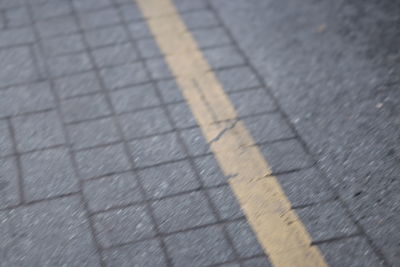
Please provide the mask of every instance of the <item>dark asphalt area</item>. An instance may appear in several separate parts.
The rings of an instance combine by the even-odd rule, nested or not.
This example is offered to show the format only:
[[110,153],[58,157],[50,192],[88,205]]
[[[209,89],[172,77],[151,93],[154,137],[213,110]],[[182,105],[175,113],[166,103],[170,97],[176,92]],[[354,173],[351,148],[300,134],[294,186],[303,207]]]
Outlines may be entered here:
[[[270,260],[260,244],[228,182],[231,177],[222,172],[194,116],[146,23],[146,19],[133,0],[0,0],[0,267],[19,266],[271,266]],[[236,110],[235,122],[243,121],[290,202],[287,206],[297,213],[312,239],[310,246],[317,246],[330,266],[400,266],[400,0],[173,0],[182,18]]]
[[376,247],[390,263],[399,266],[400,260],[400,1],[388,1],[370,0],[366,1],[290,0],[254,0],[250,1],[230,0],[216,0],[211,3],[233,35],[236,42],[272,91],[300,135],[311,151],[330,183],[334,187],[349,210]]

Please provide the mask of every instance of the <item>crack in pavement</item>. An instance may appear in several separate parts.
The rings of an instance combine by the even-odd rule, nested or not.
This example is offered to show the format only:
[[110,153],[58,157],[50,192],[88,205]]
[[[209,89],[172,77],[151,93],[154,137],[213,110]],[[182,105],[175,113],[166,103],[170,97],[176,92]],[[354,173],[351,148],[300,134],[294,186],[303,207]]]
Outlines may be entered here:
[[239,121],[238,117],[237,119],[234,120],[231,125],[226,127],[214,138],[207,143],[210,145],[211,145],[211,144],[216,142],[228,131],[234,128]]

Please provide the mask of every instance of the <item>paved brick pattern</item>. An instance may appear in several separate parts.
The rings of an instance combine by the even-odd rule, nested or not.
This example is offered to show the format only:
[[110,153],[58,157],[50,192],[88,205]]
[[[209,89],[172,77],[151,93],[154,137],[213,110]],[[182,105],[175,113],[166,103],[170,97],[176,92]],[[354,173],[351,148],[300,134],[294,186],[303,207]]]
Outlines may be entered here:
[[[207,266],[270,266],[230,189],[196,123],[177,86],[138,9],[131,0],[0,0],[0,141],[0,266]],[[329,186],[320,179],[321,175],[313,166],[313,160],[274,99],[237,47],[214,11],[202,0],[175,0],[179,10],[238,111],[280,180],[285,191],[329,261],[334,266],[350,266],[354,255],[362,255],[366,263],[379,262],[368,240],[350,217]],[[340,259],[334,255],[339,252],[345,254]],[[345,253],[349,247],[352,254]]]

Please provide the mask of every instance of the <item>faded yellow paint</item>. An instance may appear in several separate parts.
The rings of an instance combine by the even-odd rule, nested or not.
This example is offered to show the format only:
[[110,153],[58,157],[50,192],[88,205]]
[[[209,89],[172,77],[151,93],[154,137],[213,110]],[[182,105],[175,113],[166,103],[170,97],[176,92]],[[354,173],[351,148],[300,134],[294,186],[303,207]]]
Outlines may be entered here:
[[276,266],[300,267],[307,266],[327,266],[323,257],[317,247],[311,245],[311,239],[309,234],[291,206],[275,176],[271,176],[271,171],[267,163],[242,121],[238,120],[236,112],[229,98],[225,93],[221,85],[202,54],[173,4],[170,0],[136,0],[143,13],[154,36],[183,94],[207,141],[211,144],[211,148],[224,174],[231,177],[229,183],[258,239],[272,263]]

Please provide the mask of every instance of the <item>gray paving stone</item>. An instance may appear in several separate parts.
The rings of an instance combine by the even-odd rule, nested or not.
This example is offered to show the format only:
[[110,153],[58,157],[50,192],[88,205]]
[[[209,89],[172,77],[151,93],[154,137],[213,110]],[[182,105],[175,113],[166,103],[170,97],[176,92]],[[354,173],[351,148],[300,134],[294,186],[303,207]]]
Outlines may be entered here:
[[304,150],[300,143],[294,139],[284,141],[280,141],[260,146],[261,152],[265,157],[269,164],[273,172],[276,173],[310,167],[313,163],[310,157]]
[[143,16],[140,10],[136,4],[132,1],[128,1],[125,3],[120,5],[119,8],[121,12],[122,18],[123,16],[124,21],[128,22],[135,21],[143,19]]
[[33,61],[31,53],[28,47],[15,47],[13,48],[0,50],[0,87],[21,83],[32,81],[38,78]]
[[175,102],[184,101],[184,98],[182,94],[180,89],[176,83],[175,80],[165,80],[157,82],[157,85],[160,90],[161,95],[163,99],[166,103],[170,103]]
[[272,267],[272,265],[268,260],[266,257],[258,257],[256,258],[255,258],[243,261],[242,266],[247,267]]
[[208,155],[210,156],[206,156],[195,158],[194,160],[196,167],[203,182],[205,186],[214,186],[219,185],[226,184],[228,179],[225,176],[222,172],[216,160],[213,155]]
[[139,177],[145,190],[147,197],[151,199],[159,198],[174,194],[180,193],[185,191],[197,189],[200,185],[196,178],[196,176],[190,164],[186,161],[181,161],[179,162],[162,165],[155,167],[149,168],[139,171]]
[[384,266],[382,262],[378,259],[376,255],[372,250],[366,240],[362,237],[355,237],[346,239],[333,242],[325,243],[319,245],[319,248],[323,254],[328,265],[333,267],[350,266],[354,267],[379,266]]
[[246,66],[239,67],[217,71],[216,74],[219,80],[222,84],[225,91],[228,92],[236,91],[246,89],[262,86],[258,79],[250,68]]
[[220,24],[219,23],[214,14],[209,10],[202,9],[204,10],[200,10],[181,14],[182,18],[189,29],[193,29],[200,28],[217,26]]
[[110,66],[120,65],[126,63],[132,62],[133,61],[138,60],[138,56],[137,52],[129,42],[125,44],[119,44],[103,48],[96,49],[92,52],[96,65],[100,68]]
[[69,1],[47,1],[42,4],[38,5],[32,5],[32,10],[33,16],[35,20],[42,20],[65,15],[70,14],[72,11],[71,5],[70,5]]
[[87,71],[93,69],[93,67],[89,57],[84,51],[83,53],[71,54],[65,55],[49,58],[48,62],[50,67],[50,72],[53,77],[63,76],[64,75],[75,74],[81,72]]
[[226,227],[230,237],[233,242],[236,249],[240,257],[250,257],[263,254],[264,252],[257,239],[253,231],[250,226],[246,220],[228,223]]
[[[385,211],[386,207],[384,208],[378,206],[379,211],[373,215],[368,215],[363,218],[361,218],[359,222],[365,231],[367,235],[375,241],[374,243],[382,252],[384,256],[388,260],[395,263],[399,262],[400,256],[399,243],[398,243],[400,234],[396,227],[399,225],[399,220],[396,216],[396,210],[393,211],[393,215],[389,215],[385,214],[386,210]],[[369,212],[372,214],[375,204],[370,204],[370,208]],[[369,246],[369,249],[366,245],[365,252],[371,251]],[[389,195],[386,196],[392,201],[393,198]],[[397,196],[399,194],[393,193]]]
[[214,69],[229,67],[233,67],[233,66],[245,64],[243,57],[242,57],[234,46],[221,46],[223,47],[218,47],[204,50],[203,53],[211,68]]
[[135,40],[152,37],[151,31],[149,29],[147,25],[147,22],[143,21],[139,22],[141,21],[136,22],[135,20],[135,22],[128,24],[128,27],[132,37]]
[[26,207],[22,207],[12,210],[0,212],[0,233],[2,237],[0,248],[3,252],[0,257],[3,266],[99,266],[99,257],[95,250],[90,233],[89,226],[85,217],[85,213],[79,201],[79,197],[68,197],[49,201],[37,203]]
[[18,7],[12,8],[4,10],[5,21],[6,19],[8,28],[22,26],[26,25],[30,23],[30,19],[28,11],[26,7],[25,6],[22,6]]
[[97,11],[85,12],[79,15],[79,19],[80,21],[81,27],[85,30],[101,27],[113,25],[121,23],[121,20],[117,11],[113,8],[108,8],[106,9],[102,9]]
[[[29,3],[31,6],[36,5],[41,5],[51,1],[52,0],[29,0]],[[28,2],[25,0],[19,0],[25,4]]]
[[10,130],[9,131],[9,126],[6,120],[0,120],[0,157],[1,157],[12,154],[15,152],[13,148],[12,140]]
[[16,159],[11,157],[9,158],[0,158],[0,208],[4,208],[17,205],[20,201],[19,197],[18,178]]
[[8,8],[19,7],[25,4],[25,1],[23,0],[17,0],[13,1],[5,0],[1,0],[0,3],[0,8]]
[[244,215],[238,202],[236,198],[229,185],[224,186],[208,190],[210,196],[213,203],[217,209],[220,216],[223,220],[228,220],[240,218]]
[[162,108],[154,108],[148,109],[142,111],[138,111],[134,113],[129,113],[118,116],[122,126],[124,136],[128,139],[131,139],[151,135],[162,134],[170,131],[173,129],[169,122],[167,117],[164,112]]
[[173,160],[181,159],[185,157],[183,150],[178,142],[176,134],[170,133],[171,134],[160,135],[144,139],[136,140],[130,142],[130,147],[131,153],[136,165],[140,167],[149,166],[156,164]]
[[15,136],[17,144],[17,151],[24,152],[36,149],[41,149],[46,148],[57,145],[65,144],[65,139],[60,119],[58,115],[55,111],[34,114],[17,117],[13,119],[13,123],[15,131]]
[[238,116],[242,116],[253,115],[265,112],[273,111],[276,109],[276,105],[273,102],[270,96],[267,95],[264,90],[260,89],[258,90],[252,90],[237,92],[230,94],[231,100],[235,107]]
[[140,109],[144,108],[157,106],[161,104],[157,97],[156,90],[153,85],[149,83],[150,84],[139,85],[130,87],[125,89],[114,91],[110,93],[111,99],[113,106],[117,113],[134,111]]
[[198,46],[202,49],[217,46],[227,45],[231,43],[231,41],[229,37],[226,33],[223,28],[219,27],[215,27],[217,28],[204,29],[200,29],[194,30],[191,32],[196,41]]
[[146,73],[145,68],[143,64],[139,62],[133,63],[114,67],[110,68],[106,68],[101,70],[101,75],[104,81],[106,88],[110,90],[121,88],[150,81],[150,79]]
[[46,55],[53,56],[69,53],[81,52],[85,50],[85,47],[82,38],[83,37],[79,34],[70,34],[72,35],[61,36],[48,39],[43,39],[42,41],[44,53],[46,53]]
[[111,112],[106,101],[105,97],[101,94],[95,94],[97,95],[81,96],[83,97],[69,99],[62,101],[61,106],[65,121],[68,122],[81,121],[79,120],[91,119],[111,115]]
[[51,108],[55,106],[55,102],[53,97],[51,93],[50,87],[48,83],[42,82],[44,83],[36,83],[23,86],[10,87],[10,88],[4,90],[0,90],[0,116],[3,117],[15,115],[17,114],[30,112],[43,110]]
[[170,78],[174,77],[170,70],[164,59],[165,58],[152,58],[146,60],[146,65],[149,71],[152,78],[156,80]]
[[335,201],[336,202],[331,202],[310,206],[296,210],[297,213],[309,232],[314,241],[319,241],[337,237],[347,236],[355,233],[358,231],[355,225],[351,221],[345,211],[339,203]]
[[138,49],[143,59],[144,58],[156,57],[160,57],[163,55],[158,46],[154,38],[149,38],[145,39],[141,39],[136,42],[137,44]]
[[114,3],[121,5],[122,4],[130,3],[133,1],[129,0],[113,0]]
[[238,263],[226,263],[224,264],[219,264],[216,266],[223,267],[238,267],[241,265]]
[[180,233],[166,237],[165,239],[169,253],[175,266],[203,266],[225,262],[234,259],[233,251],[224,237],[222,230],[216,226],[212,226],[191,231]]
[[211,152],[210,147],[203,136],[202,132],[201,132],[200,128],[196,127],[196,128],[184,130],[180,132],[180,136],[181,136],[184,143],[185,144],[189,154],[193,156],[203,155]]
[[197,122],[192,113],[189,107],[186,103],[180,103],[176,104],[168,105],[168,109],[170,112],[172,119],[174,122],[177,128],[185,128],[190,127],[197,126]]
[[6,22],[7,24],[6,18],[5,14],[6,15],[4,10],[2,10],[2,15],[0,19],[0,28],[2,31],[5,27],[6,29]]
[[126,245],[118,248],[106,250],[107,251],[103,252],[106,264],[108,266],[128,267],[135,266],[155,266],[160,267],[167,266],[159,241],[154,239],[154,240],[145,241]]
[[109,209],[114,207],[126,205],[143,200],[136,178],[131,171],[125,173],[117,174],[94,180],[89,180],[84,183],[83,192],[86,200],[87,200],[90,211],[94,212]]
[[39,33],[42,38],[45,38],[57,35],[66,35],[78,32],[78,28],[75,20],[73,16],[62,16],[64,17],[59,17],[50,19],[48,20],[37,22],[37,28]]
[[12,29],[6,30],[1,30],[0,33],[0,47],[8,47],[16,45],[29,44],[33,43],[35,40],[34,34],[32,28],[25,27],[23,28]]
[[85,37],[88,44],[91,48],[124,43],[128,42],[129,38],[129,36],[122,25],[114,25],[116,26],[112,26],[98,29],[85,32]]
[[183,11],[189,11],[201,9],[206,9],[207,7],[207,1],[201,0],[175,0],[173,1],[177,9],[182,12]]
[[81,178],[86,179],[93,177],[95,177],[112,174],[113,173],[126,171],[132,168],[131,167],[129,161],[121,144],[120,144],[103,147],[93,148],[88,150],[80,151],[75,153],[75,157],[78,167]]
[[120,5],[125,4],[132,2],[129,0],[112,0],[114,4],[115,3],[116,5]]
[[161,232],[166,233],[184,230],[194,227],[216,222],[216,219],[204,195],[198,192],[191,193],[164,199],[152,203],[153,211]]
[[33,59],[34,63],[35,63],[36,71],[37,72],[39,77],[38,79],[41,81],[46,80],[44,79],[48,78],[47,69],[45,58],[42,51],[41,46],[39,42],[35,42],[30,46]]
[[58,94],[61,98],[65,98],[72,97],[95,92],[101,91],[100,84],[95,74],[92,70],[91,72],[87,72],[80,74],[73,75],[60,78],[54,81],[54,87]]
[[328,187],[326,182],[322,176],[313,168],[282,175],[278,175],[277,178],[286,195],[289,199],[292,206],[308,205],[309,204],[316,203],[328,200],[334,198],[333,194]]
[[94,215],[94,224],[101,246],[105,248],[115,245],[119,245],[125,243],[139,240],[145,238],[149,238],[155,235],[153,226],[149,215],[144,206],[139,205],[135,206],[131,206],[126,208],[110,211]]
[[277,140],[279,139],[290,138],[294,137],[295,135],[286,122],[279,113],[272,113],[270,114],[266,114],[255,116],[247,117],[243,119],[246,127],[250,132],[253,138],[256,143],[260,143]]
[[84,12],[90,10],[98,9],[102,8],[109,7],[112,5],[112,1],[110,0],[72,0],[72,3],[75,9],[80,12]]
[[48,198],[79,191],[78,182],[78,178],[75,174],[71,163],[71,159],[66,148],[58,148],[56,149],[52,149],[25,154],[21,156],[22,174],[26,200],[30,201]]
[[108,144],[113,142],[120,141],[120,138],[115,123],[111,118],[104,118],[106,119],[101,119],[69,125],[67,128],[70,137],[70,141],[74,149],[79,149],[91,147],[98,145]]

